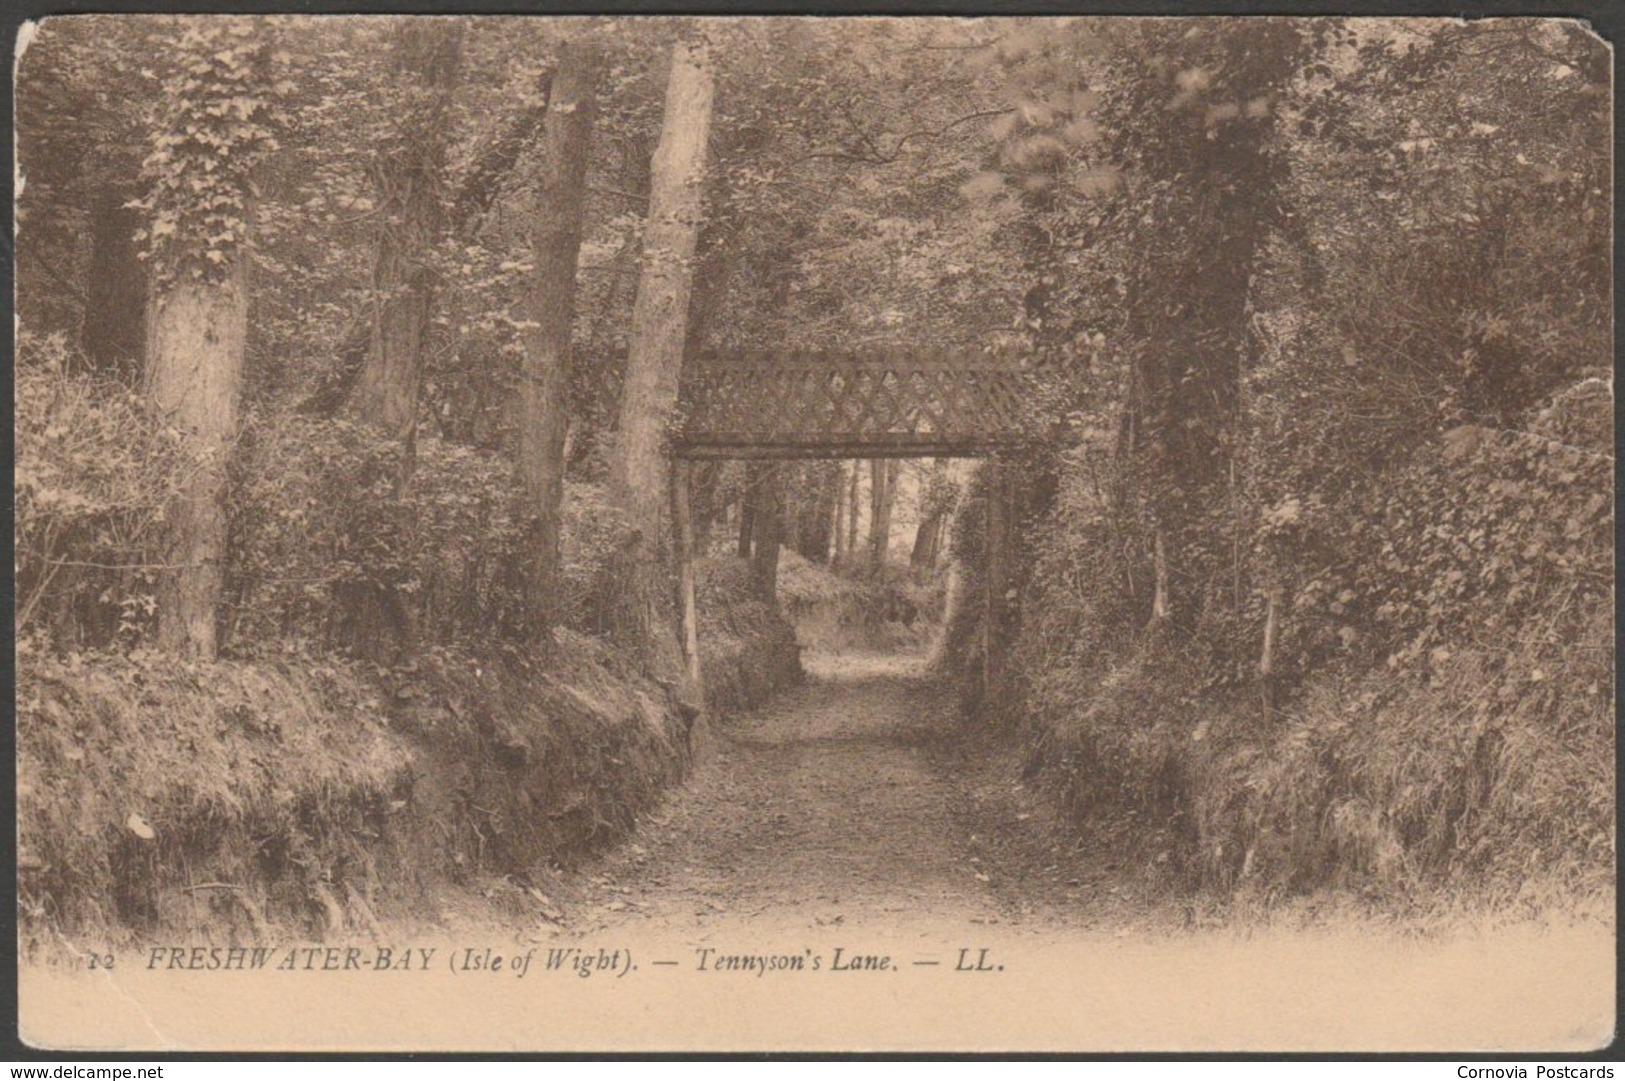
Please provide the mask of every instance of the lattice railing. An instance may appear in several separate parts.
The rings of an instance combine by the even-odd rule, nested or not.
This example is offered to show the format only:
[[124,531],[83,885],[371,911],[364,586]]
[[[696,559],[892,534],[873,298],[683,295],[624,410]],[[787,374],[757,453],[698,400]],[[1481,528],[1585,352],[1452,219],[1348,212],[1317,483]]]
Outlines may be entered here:
[[683,456],[855,456],[980,453],[1042,437],[1033,406],[1033,376],[1019,358],[974,352],[935,352],[889,350],[864,353],[766,352],[711,354],[686,363],[681,394],[682,418],[673,448]]

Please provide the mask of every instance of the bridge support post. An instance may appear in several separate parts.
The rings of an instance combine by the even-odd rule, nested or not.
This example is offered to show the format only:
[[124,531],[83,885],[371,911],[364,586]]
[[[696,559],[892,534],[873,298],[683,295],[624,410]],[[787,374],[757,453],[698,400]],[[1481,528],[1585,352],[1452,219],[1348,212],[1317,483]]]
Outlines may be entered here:
[[692,465],[688,459],[677,459],[673,462],[672,477],[673,528],[679,574],[679,603],[685,672],[696,701],[703,709],[704,701],[698,641],[696,580],[691,502]]

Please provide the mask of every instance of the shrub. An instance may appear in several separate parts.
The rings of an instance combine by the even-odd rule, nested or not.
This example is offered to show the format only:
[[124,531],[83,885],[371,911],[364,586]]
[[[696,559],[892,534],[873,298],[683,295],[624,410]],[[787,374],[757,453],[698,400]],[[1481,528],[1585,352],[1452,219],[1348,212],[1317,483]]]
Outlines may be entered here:
[[697,561],[696,578],[702,674],[707,707],[715,717],[723,718],[761,703],[779,689],[799,683],[803,677],[795,632],[776,604],[765,600],[754,584],[748,562],[731,555],[719,555]]
[[[419,442],[409,483],[400,488],[400,448],[354,421],[280,414],[254,417],[233,505],[234,630],[240,642],[301,637],[348,645],[385,658],[409,641],[516,640],[525,630],[527,615],[523,578],[528,530],[516,512],[513,467],[503,455],[437,439]],[[597,485],[567,484],[557,623],[591,633],[604,632],[612,585],[607,576],[625,529]]]
[[513,521],[508,467],[499,457],[429,439],[418,447],[410,483],[398,494],[402,465],[399,445],[377,437],[368,426],[347,420],[283,415],[255,415],[247,431],[240,482],[233,486],[233,632],[238,643],[302,638],[351,646],[381,658],[420,636],[449,641],[461,635],[512,635],[520,614],[519,529]]
[[86,372],[59,335],[41,338],[25,331],[18,334],[15,373],[15,460],[16,631],[20,638],[49,639],[64,649],[136,643],[150,628],[155,607],[151,577],[159,555],[164,509],[188,468],[178,435],[155,419],[142,395],[113,380]]

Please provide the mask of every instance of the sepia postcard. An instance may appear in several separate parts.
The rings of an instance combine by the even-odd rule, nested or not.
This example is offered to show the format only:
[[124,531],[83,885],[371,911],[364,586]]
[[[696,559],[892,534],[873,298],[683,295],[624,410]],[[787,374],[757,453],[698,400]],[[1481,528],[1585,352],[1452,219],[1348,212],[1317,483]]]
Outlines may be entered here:
[[1595,1053],[1614,1041],[1616,1009],[1612,46],[1583,21],[1549,18],[125,15],[59,15],[23,25],[15,47],[15,696],[19,1033],[27,1052]]

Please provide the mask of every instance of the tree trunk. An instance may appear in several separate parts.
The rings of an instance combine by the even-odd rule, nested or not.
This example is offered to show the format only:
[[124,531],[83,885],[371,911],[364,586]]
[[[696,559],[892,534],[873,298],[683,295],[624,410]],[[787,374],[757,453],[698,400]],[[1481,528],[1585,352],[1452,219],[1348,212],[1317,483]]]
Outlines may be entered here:
[[[396,85],[403,97],[391,136],[381,141],[370,167],[379,221],[373,267],[371,307],[364,329],[365,357],[346,403],[349,413],[397,449],[388,474],[397,495],[409,484],[414,463],[416,424],[423,365],[434,307],[434,276],[429,257],[444,234],[444,161],[449,135],[449,105],[461,63],[462,22],[404,19],[393,30],[392,64]],[[355,581],[340,588],[340,604],[345,612],[341,634],[361,655],[380,661],[411,645],[415,614],[406,596],[387,584]]]
[[1007,641],[1009,561],[1010,549],[1009,480],[1005,466],[990,462],[986,467],[984,552],[985,598],[982,687],[984,704],[993,700],[1002,686],[1004,657]]
[[145,341],[147,308],[147,272],[134,237],[143,224],[140,211],[124,207],[131,193],[110,185],[103,189],[91,216],[91,252],[86,302],[80,337],[82,350],[94,371],[132,378],[140,372]]
[[1279,628],[1279,615],[1284,591],[1280,585],[1270,585],[1267,596],[1266,620],[1258,668],[1261,699],[1264,714],[1267,719],[1273,709],[1274,665]]
[[662,520],[667,488],[663,433],[676,403],[692,286],[692,269],[698,237],[714,87],[711,61],[704,43],[679,42],[674,49],[661,134],[652,164],[650,200],[640,278],[632,316],[629,352],[610,478],[612,493],[632,528],[624,579],[627,602],[617,614],[617,637],[641,653],[646,665],[657,674],[674,667],[676,641],[660,581],[663,566]]
[[573,43],[563,47],[553,83],[552,107],[548,110],[532,214],[532,269],[518,404],[519,413],[517,461],[523,512],[532,522],[526,581],[528,622],[534,636],[544,641],[556,618],[561,557],[560,546],[576,271],[581,238],[587,160],[595,111],[599,60],[592,48]]
[[158,639],[162,648],[187,656],[210,660],[217,655],[217,616],[223,585],[226,556],[228,459],[236,437],[247,329],[247,258],[239,252],[226,279],[217,282],[175,281],[157,292],[147,319],[147,384],[153,404],[168,425],[181,433],[189,466],[167,512],[166,540],[158,591],[159,616]]
[[869,562],[872,567],[878,567],[883,559],[883,542],[879,527],[881,516],[881,506],[885,485],[885,461],[881,459],[869,459],[870,482],[869,503]]
[[948,464],[946,459],[938,458],[934,462],[928,475],[921,480],[919,490],[920,519],[910,557],[910,567],[916,571],[928,571],[935,567],[937,539],[940,533],[940,524],[952,505],[947,494],[948,486],[947,474]]
[[885,539],[882,555],[889,555],[890,530],[896,501],[897,483],[901,468],[901,462],[896,459],[888,459],[886,465],[886,483],[885,498],[882,505],[883,517],[883,526],[882,535]]
[[[490,335],[461,336],[457,344],[455,367],[444,387],[444,404],[438,427],[441,436],[463,444],[518,457],[523,405],[511,391],[518,375],[511,357],[499,351],[498,344]],[[465,170],[457,192],[449,198],[450,213],[449,236],[459,244],[477,244],[482,228],[522,155],[544,127],[550,98],[553,71],[541,73],[534,93],[522,99],[498,130],[494,131]]]
[[767,599],[772,600],[776,593],[776,581],[780,552],[785,530],[785,509],[782,491],[784,468],[776,463],[766,466],[755,502],[756,508],[752,558],[751,563],[752,579],[760,593]]
[[845,548],[846,559],[855,565],[857,560],[860,508],[860,492],[862,465],[861,460],[852,460],[847,499],[848,504],[847,525],[847,534]]
[[751,559],[764,529],[764,522],[769,506],[769,492],[774,464],[763,460],[750,460],[744,463],[743,487],[740,498],[741,511],[738,555],[744,559]]
[[691,507],[693,468],[691,461],[681,460],[676,463],[673,472],[673,511],[679,575],[679,602],[682,630],[682,650],[687,680],[694,692],[696,704],[703,703],[701,660],[698,638],[697,591],[693,521]]
[[872,567],[878,571],[885,563],[889,547],[891,517],[895,493],[896,461],[888,459],[872,459],[871,464],[871,510],[870,555]]
[[942,516],[942,511],[938,510],[921,519],[917,528],[915,540],[912,548],[910,562],[911,567],[918,569],[928,569],[935,565],[934,543]]
[[696,464],[691,470],[692,477],[693,523],[698,551],[703,552],[707,549],[710,536],[718,511],[716,500],[718,482],[721,463],[716,461],[703,461]]
[[777,499],[780,510],[783,532],[782,543],[802,553],[802,527],[806,501],[800,483],[804,478],[803,472],[795,462],[773,462],[773,469]]
[[[552,72],[543,75],[538,99],[516,115],[505,129],[494,136],[467,173],[453,203],[451,233],[460,242],[471,243],[477,238],[485,217],[535,129],[546,115]],[[441,428],[451,439],[479,446],[492,446],[495,442],[490,403],[499,395],[495,385],[501,372],[496,358],[477,356],[471,360],[472,378],[450,390],[454,414]],[[300,412],[324,416],[334,415],[351,397],[371,352],[372,317],[355,319],[339,342],[337,372],[316,389],[300,404]]]
[[845,521],[847,502],[847,486],[844,462],[837,462],[836,467],[832,513],[831,542],[828,564],[832,566],[839,566],[845,556]]
[[1152,617],[1153,623],[1165,620],[1170,614],[1171,608],[1169,596],[1169,574],[1164,530],[1159,526],[1154,533],[1153,549],[1154,591]]
[[402,444],[401,483],[410,473],[423,357],[433,309],[433,274],[427,260],[445,225],[441,207],[451,91],[460,70],[462,23],[407,19],[399,23],[394,46],[394,65],[399,78],[413,95],[397,136],[382,150],[372,169],[382,219],[374,262],[372,312],[368,355],[349,403],[356,416]]
[[754,529],[755,508],[751,470],[747,466],[745,485],[739,497],[739,525],[737,554],[742,559],[749,559],[751,555],[752,540]]
[[814,488],[815,496],[807,501],[801,536],[801,552],[812,562],[827,562],[832,548],[832,523],[831,504],[838,502],[840,497],[840,476],[838,471],[831,469],[829,463],[818,463],[812,471],[816,482]]

